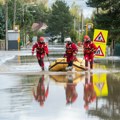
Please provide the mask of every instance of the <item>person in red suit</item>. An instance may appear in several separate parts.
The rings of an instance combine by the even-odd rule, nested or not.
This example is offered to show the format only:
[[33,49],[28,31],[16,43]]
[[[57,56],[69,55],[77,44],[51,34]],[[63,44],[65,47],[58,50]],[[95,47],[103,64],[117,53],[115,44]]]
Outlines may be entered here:
[[45,53],[48,57],[49,50],[48,52],[48,47],[44,41],[44,37],[40,37],[38,41],[38,42],[35,43],[32,48],[32,56],[34,53],[35,48],[36,50],[36,56],[38,60],[39,65],[41,66],[42,70],[44,70],[44,61]]
[[39,82],[37,86],[36,93],[35,92],[34,88],[33,91],[33,95],[36,101],[38,101],[40,104],[40,106],[43,106],[46,99],[48,95],[49,89],[49,84],[47,85],[47,89],[45,90],[44,80],[44,76],[43,74],[41,78],[40,76]]
[[77,59],[76,57],[78,50],[78,49],[76,45],[76,44],[71,41],[71,38],[67,38],[65,39],[66,45],[66,50],[64,56],[65,57],[67,58],[68,67],[67,65],[66,70],[72,70],[73,62],[74,61],[78,60]]
[[83,45],[84,53],[85,64],[86,70],[89,69],[88,67],[88,63],[90,63],[90,70],[91,69],[93,69],[93,63],[94,55],[97,49],[96,45],[91,41],[89,36],[87,35],[84,36],[84,41]]
[[67,105],[70,104],[74,103],[76,100],[78,96],[76,89],[76,83],[73,83],[73,76],[72,75],[68,75],[68,81],[65,88],[66,99],[66,103]]
[[[96,97],[96,93],[94,89],[93,82],[93,74],[91,73],[87,73],[86,71],[85,75],[85,79],[84,92],[84,102],[85,100],[84,108],[87,110],[89,108],[89,104],[95,101]],[[89,74],[90,74],[90,75],[89,76]]]

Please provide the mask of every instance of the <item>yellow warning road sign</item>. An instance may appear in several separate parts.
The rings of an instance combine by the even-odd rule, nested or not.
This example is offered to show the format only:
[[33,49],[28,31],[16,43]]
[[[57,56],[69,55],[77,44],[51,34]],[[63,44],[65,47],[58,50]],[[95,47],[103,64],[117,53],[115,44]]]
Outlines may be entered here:
[[107,43],[108,31],[106,30],[95,29],[94,31],[93,42],[106,44]]
[[95,46],[96,44],[97,50],[95,54],[95,57],[98,58],[102,58],[106,56],[106,45],[104,44],[97,44],[96,42]]

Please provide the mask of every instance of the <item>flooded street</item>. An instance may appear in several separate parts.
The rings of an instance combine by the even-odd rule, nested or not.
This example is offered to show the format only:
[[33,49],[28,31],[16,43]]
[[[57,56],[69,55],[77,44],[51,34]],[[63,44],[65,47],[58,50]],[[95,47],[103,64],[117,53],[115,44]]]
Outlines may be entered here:
[[[41,70],[37,62],[36,57],[31,55],[31,51],[30,49],[26,51],[24,50],[19,52],[9,51],[7,53],[4,51],[0,52],[0,56],[4,55],[4,61],[0,60],[1,62],[0,67],[1,65],[0,72],[0,86],[1,84],[0,91],[0,120],[69,120],[113,120],[120,120],[120,102],[119,104],[120,98],[120,57],[107,57],[104,59],[95,59],[94,68],[92,72],[88,71],[86,72],[84,71],[71,73],[67,72],[56,72],[48,71],[49,64],[57,58],[62,57],[64,52],[61,45],[57,53],[55,48],[50,47],[50,60],[49,62],[46,56],[45,61],[45,72],[41,72]],[[81,56],[81,54],[78,55]]]

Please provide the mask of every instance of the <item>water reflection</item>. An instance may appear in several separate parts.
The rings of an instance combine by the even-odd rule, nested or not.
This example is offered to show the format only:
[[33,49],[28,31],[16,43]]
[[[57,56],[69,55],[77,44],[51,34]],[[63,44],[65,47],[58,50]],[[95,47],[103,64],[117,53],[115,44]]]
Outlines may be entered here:
[[96,97],[96,93],[94,89],[93,80],[93,73],[87,72],[85,72],[85,78],[84,91],[84,100],[85,104],[84,102],[84,107],[87,111],[89,107],[89,104],[95,101]]
[[98,75],[99,79],[98,82],[96,79],[95,85],[97,92],[96,90],[97,95],[97,97],[96,106],[88,111],[88,114],[92,116],[96,116],[102,119],[119,120],[120,118],[120,106],[119,102],[120,98],[120,86],[119,88],[120,84],[120,78],[118,77],[120,74],[120,73],[114,73],[116,74],[111,73],[113,74],[100,74]]
[[[0,90],[1,95],[0,104],[1,102],[0,111],[0,119],[3,120],[2,118],[3,114],[5,117],[6,113],[9,113],[14,114],[16,112],[17,116],[21,116],[20,112],[27,113],[28,113],[27,116],[29,120],[34,119],[34,117],[38,116],[38,119],[46,118],[47,119],[57,119],[59,116],[59,119],[67,119],[84,120],[84,118],[88,120],[92,119],[96,120],[103,119],[107,119],[111,118],[113,120],[119,120],[120,116],[120,106],[119,102],[120,98],[120,78],[120,74],[118,73],[111,74],[105,73],[96,73],[84,72],[83,74],[79,74],[73,73],[75,74],[59,75],[51,75],[50,84],[49,83],[49,75],[37,76],[30,75],[18,78],[18,77],[14,76],[11,78],[10,76],[2,78],[1,76],[1,85],[5,82],[3,87],[2,85],[1,88],[1,92]],[[8,115],[6,120],[16,120],[14,119],[10,119]],[[33,86],[34,88],[33,92],[34,96],[30,93],[32,93],[32,90]],[[40,106],[44,105],[44,109]],[[84,108],[84,105],[89,107]],[[9,84],[13,82],[13,85]],[[37,84],[36,86],[34,85]]]
[[93,103],[94,101],[96,105],[95,106],[97,110],[98,102],[97,104],[98,100],[99,99],[105,97],[109,96],[108,95],[108,88],[106,76],[106,73],[100,73],[96,74],[91,72],[85,72],[85,78],[84,93],[84,100],[85,102],[84,107],[86,110],[90,110],[89,105]]
[[69,74],[67,75],[68,81],[66,84],[65,89],[66,99],[66,103],[67,105],[70,104],[74,103],[76,100],[78,96],[78,94],[76,90],[76,85],[78,84],[74,83],[73,82],[73,75]]
[[93,74],[93,83],[94,87],[97,97],[101,97],[108,96],[108,88],[107,81],[107,77],[106,73],[100,73],[102,74],[99,73],[97,74]]
[[[72,73],[67,73],[67,75],[50,75],[51,80],[55,82],[57,86],[58,85],[62,85],[64,88],[65,92],[65,101],[66,105],[70,105],[77,102],[80,100],[77,101],[78,97],[78,93],[77,89],[79,88],[78,85],[80,82],[81,81],[83,81],[85,76],[84,74]],[[63,99],[64,98],[62,95],[61,99]]]
[[72,77],[72,81],[73,83],[77,83],[83,80],[84,80],[84,74],[80,73],[82,74],[78,73],[73,73],[75,74],[71,73],[66,74],[68,75],[50,75],[51,80],[52,80],[59,84],[64,84],[64,85],[71,80],[69,80],[70,74]]
[[49,88],[49,82],[46,89],[45,86],[44,82],[45,80],[44,75],[42,75],[39,79],[39,80],[36,90],[33,88],[32,93],[33,91],[33,95],[35,99],[35,100],[39,102],[40,106],[44,106],[44,102],[45,102],[48,96]]

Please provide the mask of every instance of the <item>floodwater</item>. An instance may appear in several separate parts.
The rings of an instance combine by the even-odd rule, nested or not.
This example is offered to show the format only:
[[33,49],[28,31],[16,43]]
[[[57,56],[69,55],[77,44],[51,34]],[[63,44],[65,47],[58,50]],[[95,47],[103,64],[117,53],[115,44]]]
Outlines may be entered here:
[[[120,61],[120,57],[114,57],[114,59],[110,57],[101,61],[101,59],[95,60],[94,69],[92,72],[78,72],[72,73],[58,72],[49,72],[47,71],[49,63],[46,57],[45,62],[46,68],[45,72],[41,72],[41,70],[38,65],[35,57],[34,57],[29,54],[28,56],[24,55],[25,56],[17,56],[7,61],[1,65],[2,68],[0,74],[0,120],[119,120],[120,118]],[[51,55],[50,60],[51,63],[54,60]]]

